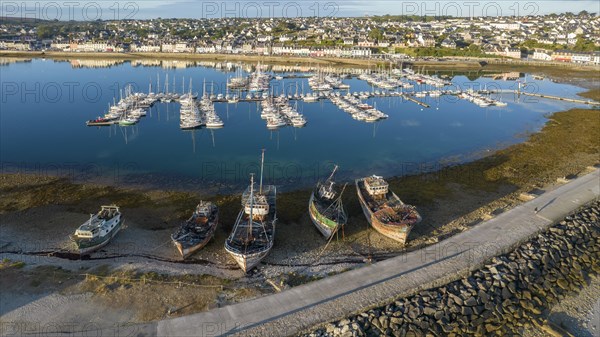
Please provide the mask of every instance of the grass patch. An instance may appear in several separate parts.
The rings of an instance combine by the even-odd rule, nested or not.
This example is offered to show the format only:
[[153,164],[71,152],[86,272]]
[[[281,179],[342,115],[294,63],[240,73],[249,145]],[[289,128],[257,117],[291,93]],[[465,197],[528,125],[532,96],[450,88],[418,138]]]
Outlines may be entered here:
[[325,277],[318,275],[308,275],[292,272],[290,273],[289,273],[285,276],[286,282],[289,286],[294,287],[305,284],[322,279]]
[[579,96],[586,98],[588,98],[598,102],[599,100],[600,102],[600,88],[595,88],[597,89],[593,89],[586,92],[580,93]]
[[5,258],[1,261],[0,266],[0,270],[3,270],[11,268],[16,269],[21,269],[26,266],[25,262],[21,261],[13,261],[7,258]]
[[28,273],[30,281],[30,286],[37,287],[48,284],[60,284],[64,282],[73,278],[75,276],[68,270],[62,269],[61,267],[51,266],[38,266],[32,270]]
[[106,266],[103,265],[91,271],[85,275],[85,281],[81,286],[81,291],[89,291],[98,294],[104,294],[120,288],[130,288],[136,286],[165,285],[182,286],[186,286],[202,288],[221,289],[231,284],[231,280],[219,278],[211,275],[199,275],[191,274],[172,276],[174,275],[161,274],[154,272],[137,272],[133,270],[111,270]]
[[558,79],[570,80],[574,78],[584,79],[597,80],[598,76],[598,72],[597,68],[577,66],[566,64],[564,66],[548,65],[547,66],[541,65],[528,65],[512,64],[487,64],[481,69],[487,72],[520,72],[525,73],[538,74]]

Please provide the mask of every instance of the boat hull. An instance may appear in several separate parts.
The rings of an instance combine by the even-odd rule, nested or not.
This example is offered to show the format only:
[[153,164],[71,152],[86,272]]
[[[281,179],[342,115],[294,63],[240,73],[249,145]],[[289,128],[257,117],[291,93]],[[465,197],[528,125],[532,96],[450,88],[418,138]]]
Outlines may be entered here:
[[269,253],[272,247],[271,245],[268,249],[263,251],[250,254],[244,254],[238,253],[232,250],[226,245],[226,249],[243,271],[246,273],[258,265]]
[[112,121],[106,121],[102,122],[86,122],[86,125],[89,126],[110,126],[114,124],[114,122]]
[[88,254],[98,250],[108,244],[114,236],[118,233],[122,226],[123,220],[120,218],[116,226],[105,236],[100,240],[95,240],[79,239],[75,240],[78,247],[79,253],[81,255]]
[[357,193],[361,207],[366,218],[371,227],[381,234],[404,245],[406,242],[411,229],[412,229],[412,225],[407,224],[405,225],[387,225],[383,223],[376,217],[374,213],[369,207],[361,191],[359,184],[360,180],[356,180],[356,185]]
[[[229,253],[244,272],[246,273],[255,267],[268,255],[271,250],[273,246],[273,241],[271,241],[270,245],[264,249],[260,251],[255,252],[248,254],[242,253],[234,247],[230,246],[228,240],[225,243],[225,250]],[[272,237],[274,240],[276,229],[276,223],[273,219],[272,226]]]
[[[250,220],[254,222],[253,229],[263,227],[258,231],[253,230],[253,236],[256,240],[253,239],[251,244],[240,242],[241,233],[246,233],[247,227],[241,227],[239,223],[249,221],[243,218],[246,213],[246,207],[248,203],[250,193],[246,190],[242,195],[242,201],[241,199],[242,208],[239,213],[233,231],[225,242],[225,249],[233,258],[240,267],[246,273],[259,264],[269,253],[273,246],[276,233],[276,225],[277,221],[276,208],[276,187],[271,185],[265,185],[262,190],[267,198],[269,206],[269,211],[265,218],[261,220]],[[261,241],[266,244],[260,244]]]
[[208,243],[214,237],[214,233],[216,228],[216,224],[215,226],[213,226],[212,232],[202,241],[195,245],[193,245],[188,247],[184,247],[179,241],[172,239],[173,242],[176,247],[181,255],[183,259],[185,259],[196,252],[197,251],[205,247]]
[[[195,244],[186,244],[186,240],[182,240],[183,238],[188,237],[196,238],[205,233],[198,233],[186,232],[186,234],[182,234],[178,231],[174,234],[171,235],[171,240],[183,258],[184,259],[206,246],[213,238],[219,222],[218,208],[215,205],[209,217],[213,219],[208,219],[203,227],[206,228],[206,234],[202,240]],[[186,227],[194,221],[194,214],[189,220],[182,224],[180,230]]]
[[183,259],[185,259],[199,250],[206,246],[211,239],[212,239],[212,235],[200,243],[199,244],[188,247],[183,247],[183,246],[180,242],[173,240],[173,242],[176,247],[181,255]]
[[[316,207],[314,198],[314,194],[312,194],[309,203],[309,215],[311,220],[315,226],[324,237],[328,239],[332,237],[339,229],[340,225],[325,217],[324,215],[320,214]],[[326,220],[332,221],[333,225],[328,225]]]

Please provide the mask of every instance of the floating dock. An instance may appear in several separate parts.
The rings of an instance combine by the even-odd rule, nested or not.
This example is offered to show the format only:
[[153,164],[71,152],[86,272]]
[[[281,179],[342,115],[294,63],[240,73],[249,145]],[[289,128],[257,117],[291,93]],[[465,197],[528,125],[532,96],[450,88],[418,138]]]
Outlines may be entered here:
[[406,99],[407,100],[417,104],[424,107],[429,108],[430,108],[430,105],[426,103],[413,98],[405,94],[402,94],[401,97]]

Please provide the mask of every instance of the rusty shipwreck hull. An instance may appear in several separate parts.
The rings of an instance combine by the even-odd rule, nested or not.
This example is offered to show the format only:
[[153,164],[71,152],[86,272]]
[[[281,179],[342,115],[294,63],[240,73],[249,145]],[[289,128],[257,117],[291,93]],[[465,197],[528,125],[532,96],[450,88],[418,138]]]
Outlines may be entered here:
[[367,220],[372,227],[381,234],[404,245],[408,238],[410,232],[416,223],[420,221],[420,215],[417,221],[411,222],[407,221],[407,222],[398,223],[396,222],[384,223],[378,218],[393,210],[388,207],[384,207],[376,212],[373,212],[370,208],[362,193],[362,189],[359,185],[359,179],[356,182],[356,188],[360,205]]

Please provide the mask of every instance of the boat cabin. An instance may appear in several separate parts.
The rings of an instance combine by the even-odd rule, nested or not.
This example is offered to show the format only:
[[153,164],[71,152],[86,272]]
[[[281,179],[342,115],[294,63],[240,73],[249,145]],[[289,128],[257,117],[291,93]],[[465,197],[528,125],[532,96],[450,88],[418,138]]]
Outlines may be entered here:
[[209,216],[211,212],[211,208],[209,203],[202,202],[197,206],[196,210],[196,214],[201,217],[209,217]]
[[364,180],[364,184],[365,188],[369,194],[373,196],[377,196],[386,195],[388,192],[388,184],[382,177],[373,175],[374,176],[368,177]]
[[79,238],[93,238],[98,231],[98,228],[96,228],[92,230],[84,230],[80,229],[76,230],[75,236]]
[[253,203],[247,202],[245,206],[245,213],[249,215],[250,214],[252,213],[253,217],[258,216],[262,217],[267,215],[269,212],[269,205],[265,196],[261,195],[254,197],[254,201]]
[[329,181],[326,186],[326,184],[321,185],[321,186],[319,190],[319,196],[322,198],[331,200],[335,197],[336,193],[333,187],[334,186],[334,182]]

